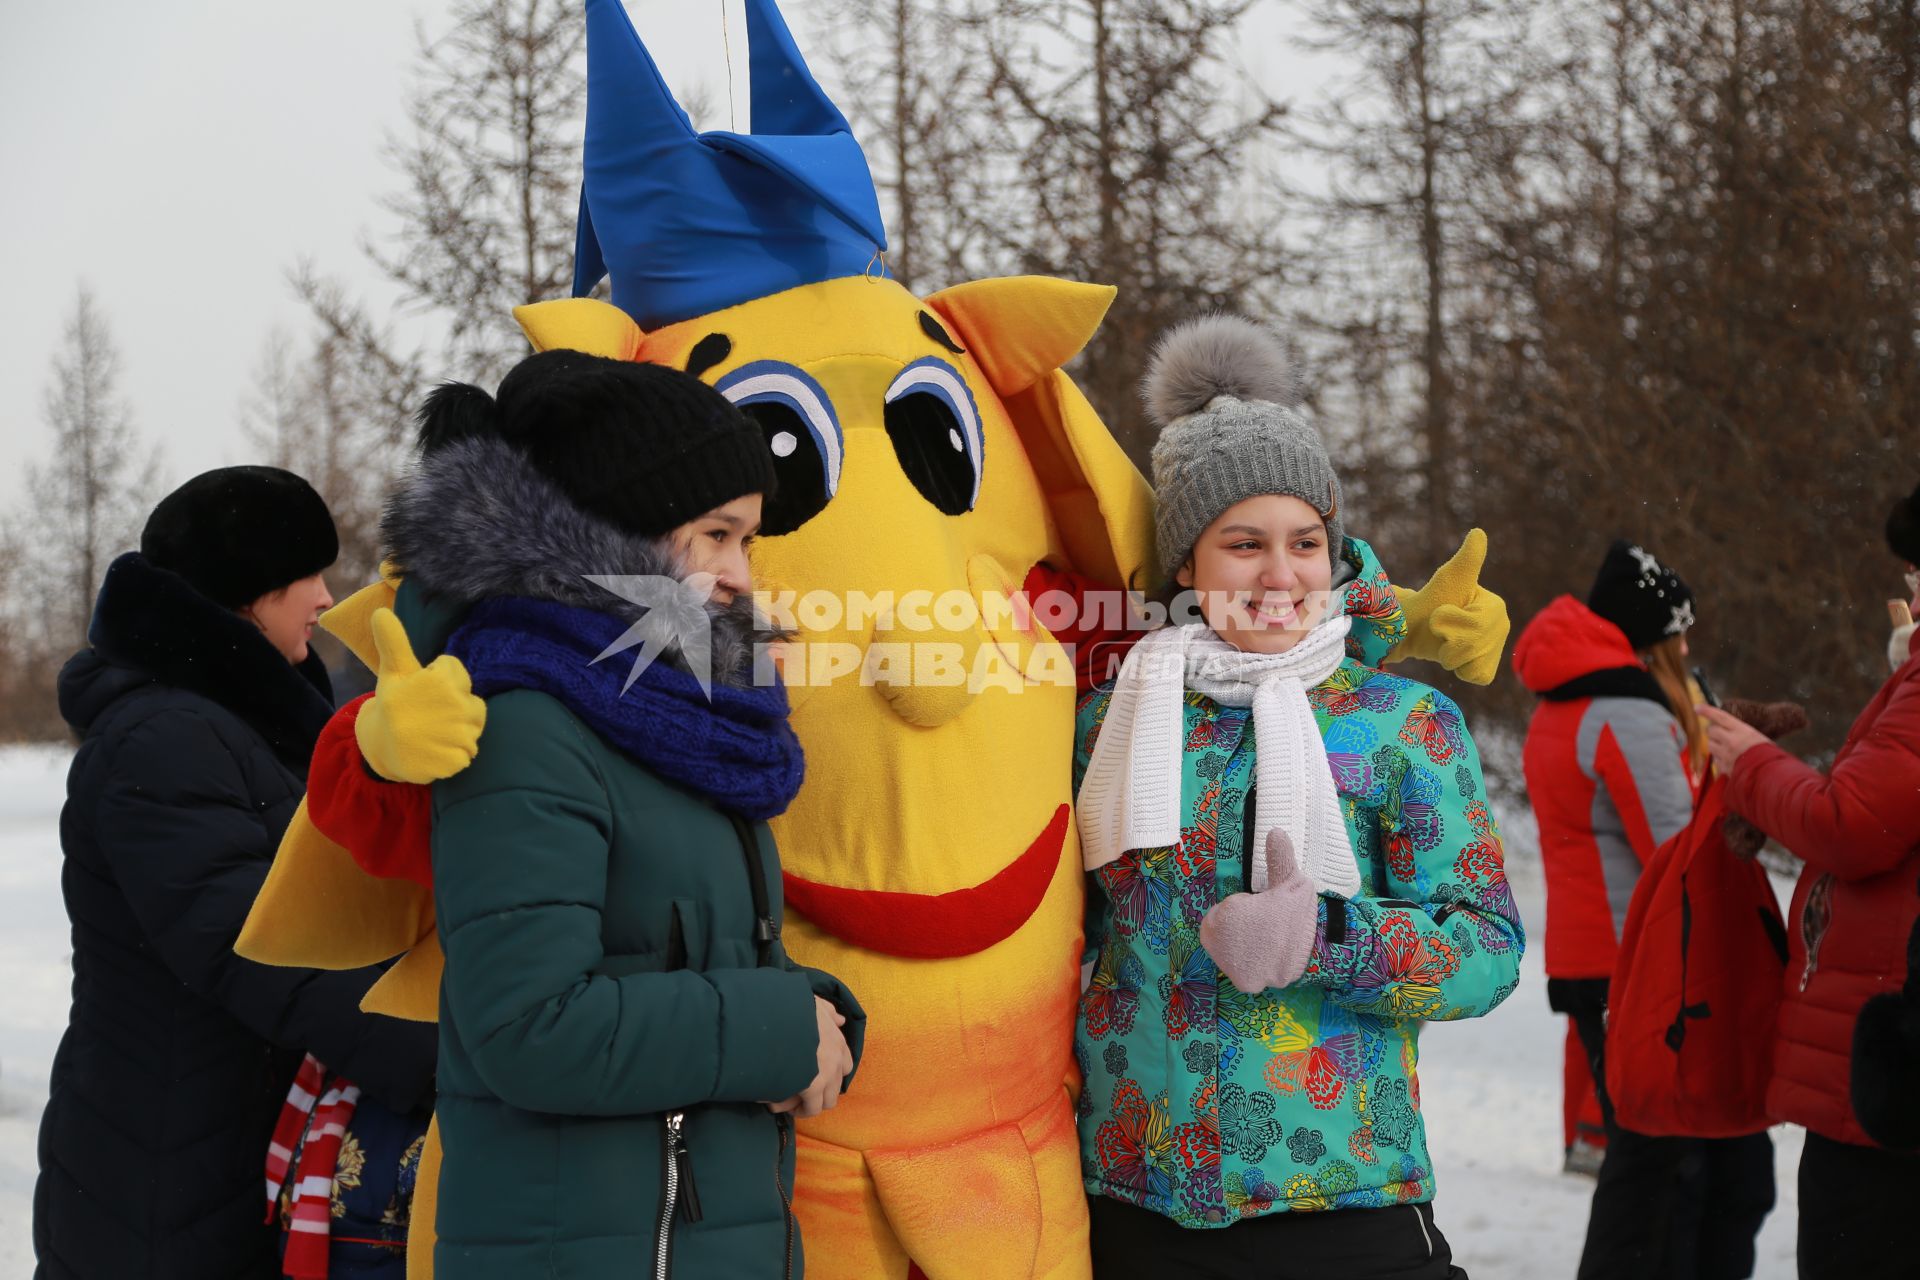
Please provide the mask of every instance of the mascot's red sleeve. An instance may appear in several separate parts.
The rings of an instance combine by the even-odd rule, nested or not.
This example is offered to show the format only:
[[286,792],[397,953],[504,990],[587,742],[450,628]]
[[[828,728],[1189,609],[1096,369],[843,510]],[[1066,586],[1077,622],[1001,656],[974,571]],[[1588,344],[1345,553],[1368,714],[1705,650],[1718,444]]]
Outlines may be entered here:
[[[1125,626],[1124,612],[1097,607],[1101,597],[1116,590],[1112,586],[1068,570],[1059,569],[1043,562],[1034,564],[1022,587],[1030,603],[1048,592],[1064,593],[1075,602],[1071,623],[1053,632],[1054,638],[1073,654],[1078,692],[1083,694],[1096,686],[1114,679],[1125,656],[1145,632]],[[1120,626],[1103,625],[1118,621]]]
[[342,706],[329,721],[317,740],[309,772],[308,812],[315,829],[347,850],[366,874],[382,879],[406,879],[429,889],[432,885],[430,832],[431,796],[429,787],[383,780],[366,766],[354,732],[360,709],[374,695],[366,694]]

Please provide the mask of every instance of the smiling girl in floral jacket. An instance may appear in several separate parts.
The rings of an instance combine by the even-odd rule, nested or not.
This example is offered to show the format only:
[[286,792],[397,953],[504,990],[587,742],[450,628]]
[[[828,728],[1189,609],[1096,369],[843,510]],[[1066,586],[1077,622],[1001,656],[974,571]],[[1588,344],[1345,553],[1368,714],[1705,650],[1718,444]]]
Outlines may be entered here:
[[1076,794],[1090,887],[1092,980],[1081,1005],[1075,1044],[1086,1077],[1080,1130],[1097,1276],[1208,1275],[1462,1276],[1430,1216],[1435,1183],[1419,1111],[1417,1039],[1422,1022],[1484,1015],[1513,991],[1524,941],[1473,744],[1454,702],[1428,686],[1374,668],[1405,628],[1390,585],[1366,545],[1342,536],[1338,481],[1314,432],[1291,407],[1284,352],[1249,322],[1219,317],[1177,330],[1161,347],[1148,380],[1148,399],[1164,429],[1153,456],[1160,555],[1177,584],[1197,594],[1200,620],[1166,627],[1139,643],[1116,680],[1083,701],[1076,735]]

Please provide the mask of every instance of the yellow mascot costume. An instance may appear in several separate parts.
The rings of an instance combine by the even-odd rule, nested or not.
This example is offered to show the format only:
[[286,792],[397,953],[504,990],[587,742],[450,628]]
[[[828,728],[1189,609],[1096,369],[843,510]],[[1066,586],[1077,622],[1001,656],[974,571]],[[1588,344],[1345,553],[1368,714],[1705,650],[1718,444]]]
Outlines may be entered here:
[[[532,345],[673,365],[709,380],[763,425],[781,479],[754,562],[770,613],[797,634],[783,665],[808,769],[798,800],[774,825],[786,869],[784,942],[797,961],[835,973],[858,995],[870,1016],[862,1070],[839,1108],[801,1123],[796,1205],[814,1280],[1004,1280],[1088,1276],[1087,1219],[1075,1131],[1072,1044],[1082,941],[1083,878],[1069,790],[1075,665],[1024,595],[1038,566],[1112,588],[1145,586],[1153,549],[1149,490],[1062,368],[1096,331],[1114,291],[1043,277],[979,280],[920,299],[883,275],[878,203],[858,144],[807,70],[772,0],[748,0],[754,134],[694,133],[616,0],[588,0],[589,103],[577,294],[611,274],[612,303],[578,297],[517,310]],[[436,1017],[439,962],[430,891],[413,881],[374,878],[300,814],[239,946],[262,961],[338,968],[403,956],[369,998],[369,1007],[412,1018]],[[419,669],[388,616],[394,583],[383,580],[324,620],[381,673],[355,731],[369,764],[397,783],[449,776],[470,757],[479,722],[456,661]],[[1403,593],[1410,631],[1395,656],[1433,657],[1481,683],[1492,678],[1507,628],[1504,604],[1476,583],[1485,540],[1479,532],[1423,593]],[[409,1274],[427,1274],[432,1169],[423,1168]]]

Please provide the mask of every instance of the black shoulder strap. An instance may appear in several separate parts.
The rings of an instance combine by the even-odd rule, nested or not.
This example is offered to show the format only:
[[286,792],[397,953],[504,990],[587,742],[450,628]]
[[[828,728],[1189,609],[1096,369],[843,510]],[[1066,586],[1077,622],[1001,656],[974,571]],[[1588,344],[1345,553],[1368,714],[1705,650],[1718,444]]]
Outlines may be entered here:
[[758,966],[770,967],[774,964],[773,949],[780,933],[780,923],[771,916],[770,897],[764,862],[761,856],[752,824],[738,814],[729,812],[728,817],[733,825],[746,863],[755,919],[755,941]]

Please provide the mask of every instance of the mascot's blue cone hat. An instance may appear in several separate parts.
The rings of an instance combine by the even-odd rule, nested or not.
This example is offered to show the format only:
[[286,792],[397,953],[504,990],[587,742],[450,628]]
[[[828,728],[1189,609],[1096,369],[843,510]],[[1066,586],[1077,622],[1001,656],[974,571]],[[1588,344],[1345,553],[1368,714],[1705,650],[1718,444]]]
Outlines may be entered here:
[[647,331],[795,287],[880,269],[885,236],[872,175],[844,117],[813,78],[773,0],[745,0],[750,55],[751,133],[695,131],[640,40],[620,0],[587,0],[588,89],[582,205],[577,235],[574,295],[584,296],[610,275],[612,301]]

